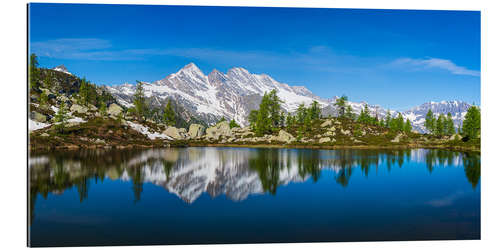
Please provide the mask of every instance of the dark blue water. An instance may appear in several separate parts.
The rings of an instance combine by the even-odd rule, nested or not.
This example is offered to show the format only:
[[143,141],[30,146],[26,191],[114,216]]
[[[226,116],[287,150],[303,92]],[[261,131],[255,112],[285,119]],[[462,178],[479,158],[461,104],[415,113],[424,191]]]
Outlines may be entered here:
[[218,148],[182,148],[132,151],[93,151],[59,152],[47,154],[32,154],[30,166],[30,217],[29,234],[31,246],[119,245],[274,242],[353,241],[455,239],[480,239],[480,154],[438,150],[338,150]]

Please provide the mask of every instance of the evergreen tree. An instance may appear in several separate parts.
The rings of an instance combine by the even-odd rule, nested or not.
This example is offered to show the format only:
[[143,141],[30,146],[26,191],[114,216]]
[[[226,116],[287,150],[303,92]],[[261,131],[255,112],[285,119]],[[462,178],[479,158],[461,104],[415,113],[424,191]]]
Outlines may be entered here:
[[319,119],[321,114],[321,110],[319,106],[319,103],[315,100],[311,103],[310,110],[310,115],[312,120],[314,120]]
[[307,108],[306,108],[304,103],[301,103],[298,108],[297,111],[297,121],[302,124],[304,120],[307,115]]
[[80,104],[87,106],[88,105],[89,97],[89,88],[88,83],[84,77],[80,82],[79,94],[80,100]]
[[391,116],[391,112],[389,108],[387,111],[385,122],[385,127],[389,128],[391,123],[392,118]]
[[107,107],[105,102],[102,99],[100,102],[99,108],[99,112],[102,117],[106,116],[107,111]]
[[36,55],[37,54],[32,53],[30,56],[29,65],[29,82],[30,86],[32,89],[36,89],[39,88],[38,83],[39,78],[38,59]]
[[403,131],[406,133],[410,133],[412,129],[412,127],[411,123],[409,119],[406,119],[406,120]]
[[163,121],[166,125],[170,126],[174,126],[176,120],[175,113],[172,106],[171,100],[169,99],[166,106],[165,107],[163,113]]
[[55,125],[56,129],[59,133],[63,133],[67,123],[68,118],[68,113],[65,102],[61,102],[61,103],[57,112],[55,116],[55,120],[57,124]]
[[471,106],[468,110],[465,116],[465,119],[463,123],[462,130],[463,134],[471,139],[475,139],[479,137],[480,135],[481,123],[480,112],[479,108],[475,106]]
[[289,129],[291,129],[295,122],[294,120],[295,117],[290,114],[288,114],[286,118],[286,127]]
[[51,73],[49,72],[48,71],[45,77],[44,83],[46,88],[51,89],[53,84],[52,82]]
[[436,120],[434,116],[432,111],[429,109],[426,115],[425,121],[424,125],[427,130],[432,134],[434,134],[436,130]]
[[279,128],[282,120],[281,109],[280,103],[283,102],[278,98],[276,90],[272,90],[271,92],[265,93],[259,106],[259,110],[255,112],[251,112],[249,118],[252,127],[256,134],[260,136],[264,134],[269,133]]
[[234,119],[232,119],[229,124],[230,128],[238,127],[239,129],[240,125],[238,125]]
[[249,115],[248,119],[250,123],[250,128],[251,126],[252,130],[255,130],[256,129],[256,125],[258,116],[258,110],[251,110],[249,114]]
[[369,110],[367,105],[366,103],[364,107],[361,111],[359,116],[358,117],[358,122],[366,124],[371,124],[372,122],[372,118],[369,113]]
[[142,82],[138,81],[137,80],[136,90],[134,96],[133,104],[134,104],[136,114],[139,119],[143,119],[145,108],[145,98]]
[[436,135],[441,136],[443,136],[445,132],[445,118],[443,114],[440,114],[438,117],[437,121],[436,119],[435,131]]
[[43,107],[47,107],[48,105],[48,96],[43,90],[42,93],[40,95],[40,105]]
[[353,112],[351,105],[347,105],[345,116],[349,119],[354,120],[356,119],[356,115]]
[[285,113],[282,111],[280,115],[280,120],[279,127],[285,127],[285,123],[286,119]]
[[336,99],[335,106],[337,106],[339,117],[345,117],[346,109],[346,105],[348,101],[348,99],[346,95],[344,95],[341,97]]
[[391,119],[390,125],[390,129],[394,131],[397,131],[402,132],[404,128],[404,118],[403,118],[401,113],[398,112],[397,118]]
[[269,113],[271,121],[270,121],[272,128],[276,128],[280,127],[280,120],[281,108],[280,103],[282,102],[277,95],[277,93],[276,89],[274,89],[269,92],[268,97],[268,103]]
[[453,121],[452,116],[450,112],[448,112],[446,119],[446,130],[445,134],[449,136],[455,134],[455,127]]

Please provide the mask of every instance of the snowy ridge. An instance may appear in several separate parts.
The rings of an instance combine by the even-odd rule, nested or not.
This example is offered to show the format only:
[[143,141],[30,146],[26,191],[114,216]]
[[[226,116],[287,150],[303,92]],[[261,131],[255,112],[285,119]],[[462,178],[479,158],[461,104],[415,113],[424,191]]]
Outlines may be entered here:
[[64,65],[60,65],[51,69],[53,70],[65,73],[71,75],[72,75],[67,69]]
[[[229,69],[227,74],[214,69],[207,76],[192,62],[175,73],[169,75],[163,79],[151,83],[143,82],[144,91],[146,96],[151,98],[156,105],[163,106],[170,97],[181,105],[191,114],[209,124],[213,124],[221,118],[234,119],[241,125],[248,125],[247,118],[251,110],[257,109],[263,94],[276,88],[278,97],[283,101],[282,108],[289,113],[294,113],[302,102],[307,105],[316,100],[322,109],[322,114],[326,116],[330,115],[334,116],[338,114],[335,102],[338,97],[330,99],[324,99],[315,95],[304,86],[291,86],[287,84],[278,82],[268,75],[264,74],[252,74],[243,68],[237,67]],[[423,124],[426,112],[430,109],[437,115],[451,113],[457,127],[463,122],[466,111],[471,105],[461,101],[443,101],[441,102],[429,102],[405,111],[400,111],[405,119],[410,119],[414,129],[419,132],[426,132]],[[121,85],[109,86],[107,88],[120,104],[129,107],[133,106],[132,99],[135,92],[135,85],[126,83]],[[377,105],[370,105],[364,102],[348,102],[351,106],[354,113],[359,114],[366,104],[372,116],[384,119],[387,115],[387,110]],[[391,109],[391,116],[396,116],[398,112]]]

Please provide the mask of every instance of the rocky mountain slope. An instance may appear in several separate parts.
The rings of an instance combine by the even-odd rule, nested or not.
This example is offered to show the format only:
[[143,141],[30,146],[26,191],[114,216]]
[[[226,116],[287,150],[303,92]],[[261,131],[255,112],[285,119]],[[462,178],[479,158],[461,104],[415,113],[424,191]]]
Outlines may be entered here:
[[[334,104],[338,96],[328,100],[315,95],[304,86],[292,86],[277,81],[265,74],[253,74],[242,68],[232,68],[226,74],[215,69],[206,76],[194,63],[190,63],[175,73],[169,75],[163,79],[150,83],[144,82],[145,93],[153,105],[163,106],[168,99],[172,99],[186,110],[186,120],[190,119],[188,114],[209,124],[213,124],[222,117],[229,119],[235,119],[238,124],[248,125],[247,117],[250,111],[257,108],[265,92],[276,89],[278,97],[283,100],[282,107],[284,111],[293,113],[301,103],[308,105],[315,100],[319,102],[323,116],[337,116],[337,110]],[[415,130],[419,132],[426,132],[423,123],[426,112],[430,109],[437,115],[451,113],[455,124],[457,128],[463,121],[465,113],[471,105],[460,101],[442,101],[425,103],[406,111],[400,111],[405,119],[410,119]],[[135,85],[126,83],[121,85],[109,86],[107,88],[120,104],[128,107],[132,106],[132,99],[135,92]],[[354,113],[359,114],[366,103],[372,115],[383,119],[387,114],[387,110],[377,105],[371,105],[364,102],[349,102],[353,109]],[[392,110],[390,115],[395,116],[397,111]]]

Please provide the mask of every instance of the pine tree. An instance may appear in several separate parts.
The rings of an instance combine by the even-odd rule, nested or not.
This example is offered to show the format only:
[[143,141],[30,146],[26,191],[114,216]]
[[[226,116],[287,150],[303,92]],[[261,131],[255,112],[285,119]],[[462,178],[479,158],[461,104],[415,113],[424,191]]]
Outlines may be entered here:
[[409,119],[406,119],[406,123],[405,123],[403,131],[406,133],[410,133],[412,129],[412,127],[411,123]]
[[248,119],[250,123],[250,128],[251,126],[252,130],[255,130],[256,128],[256,126],[258,114],[259,113],[258,110],[251,110],[249,114],[249,115]]
[[321,114],[321,110],[319,106],[319,103],[315,100],[311,103],[310,107],[310,111],[311,119],[314,120],[319,119]]
[[344,95],[341,97],[336,99],[335,106],[337,106],[339,117],[345,117],[346,105],[348,101],[348,99],[346,95]]
[[347,105],[346,112],[345,116],[349,119],[354,120],[356,119],[356,115],[353,112],[351,105]]
[[432,134],[434,134],[436,130],[436,120],[434,116],[432,111],[429,109],[426,115],[425,121],[424,125],[427,130]]
[[445,131],[445,118],[443,114],[440,114],[437,120],[436,119],[435,131],[436,135],[441,136],[443,136]]
[[238,127],[239,129],[240,125],[238,125],[234,119],[232,119],[229,124],[230,128]]
[[87,106],[88,105],[89,95],[88,91],[89,89],[88,83],[84,77],[80,82],[79,94],[80,98],[80,104]]
[[53,84],[52,82],[51,73],[49,72],[47,72],[45,78],[44,83],[46,88],[51,89]]
[[105,102],[102,99],[100,102],[99,108],[99,112],[102,117],[106,116],[107,111],[107,107]]
[[133,104],[134,104],[136,114],[139,119],[143,119],[145,108],[145,98],[142,82],[138,81],[137,80],[136,90],[134,96]]
[[295,122],[294,121],[295,119],[293,118],[295,117],[290,114],[288,114],[286,118],[286,127],[289,129],[291,129]]
[[391,123],[392,118],[391,116],[391,112],[389,108],[387,111],[385,122],[385,127],[389,128]]
[[449,136],[450,136],[456,133],[455,128],[453,121],[452,116],[450,112],[448,112],[446,119],[446,130],[445,134]]
[[43,90],[42,93],[40,95],[40,105],[43,107],[47,107],[48,105],[48,96]]
[[169,99],[166,106],[165,106],[163,114],[163,121],[166,125],[170,126],[174,126],[176,121],[175,114],[175,113],[172,106],[171,100]]
[[298,108],[297,111],[297,121],[302,124],[304,120],[307,115],[307,110],[304,103],[301,103]]
[[30,56],[29,65],[29,81],[31,89],[35,89],[39,88],[38,80],[39,80],[38,58],[37,58],[36,54],[32,53]]
[[463,134],[471,139],[475,139],[478,138],[480,134],[481,124],[480,112],[479,108],[475,106],[471,106],[468,110],[465,116],[465,119],[463,123],[462,130]]
[[55,120],[57,123],[55,126],[57,130],[59,133],[63,133],[67,123],[68,118],[68,112],[66,107],[65,102],[61,102],[61,103],[57,112],[55,116]]

